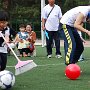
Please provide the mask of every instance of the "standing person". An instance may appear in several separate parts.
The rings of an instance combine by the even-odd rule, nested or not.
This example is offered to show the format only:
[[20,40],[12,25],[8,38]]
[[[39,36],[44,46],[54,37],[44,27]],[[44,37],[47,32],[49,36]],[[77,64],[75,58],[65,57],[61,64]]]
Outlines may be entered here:
[[82,41],[77,31],[77,30],[81,30],[80,31],[85,33],[90,36],[90,31],[86,30],[88,29],[83,28],[82,23],[88,21],[89,21],[90,15],[90,6],[79,6],[77,7],[76,7],[66,12],[62,17],[60,21],[60,27],[62,24],[61,35],[63,36],[64,40],[65,44],[64,42],[65,48],[65,64],[67,65],[77,63],[79,58],[80,58],[80,56],[82,53],[84,49]]
[[[7,60],[7,46],[4,40],[1,35],[1,34],[0,35],[0,71],[4,70],[6,68]],[[8,20],[8,14],[4,11],[0,11],[0,33],[1,33],[3,34],[8,44],[9,40],[9,30],[5,30],[4,28],[6,23]]]
[[56,58],[61,58],[62,56],[61,57],[60,46],[60,41],[58,28],[59,24],[59,20],[61,19],[62,15],[61,8],[57,5],[55,4],[55,0],[48,0],[48,3],[50,3],[43,8],[42,17],[42,30],[46,30],[47,34],[48,32],[49,40],[46,36],[46,42],[47,46],[46,44],[47,54],[48,58],[51,58],[52,52],[52,46],[53,40],[54,38],[56,49]]
[[[4,29],[7,30],[8,29],[10,34],[9,35],[9,45],[12,46],[10,47],[14,49],[15,46],[13,42],[12,44],[13,39],[16,35],[16,33],[14,29],[10,27],[10,23],[8,22],[6,22],[6,25]],[[10,51],[11,51],[9,48],[9,46],[7,50],[8,50],[8,55],[10,55]]]
[[21,58],[22,56],[26,57],[27,56],[26,51],[27,45],[29,42],[27,39],[29,38],[29,34],[25,31],[25,27],[26,28],[24,24],[21,24],[19,27],[20,32],[18,32],[14,41],[15,43],[18,42],[18,49],[20,53]]
[[10,41],[13,41],[13,37],[14,39],[16,35],[16,31],[11,27],[9,22],[6,22],[5,28],[6,30],[9,29],[10,35],[9,34]]
[[7,27],[9,28],[10,36],[9,35],[10,41],[13,41],[13,38],[15,38],[16,34],[15,28],[14,30],[10,25],[10,23],[7,23]]

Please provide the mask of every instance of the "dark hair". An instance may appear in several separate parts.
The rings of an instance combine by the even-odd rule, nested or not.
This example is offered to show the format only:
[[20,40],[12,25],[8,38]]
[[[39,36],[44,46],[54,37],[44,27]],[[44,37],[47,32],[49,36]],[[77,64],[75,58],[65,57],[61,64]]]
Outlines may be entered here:
[[23,24],[21,24],[20,23],[19,28],[23,27],[23,28],[27,27]]
[[32,29],[32,23],[27,23],[26,26],[29,25],[30,25]]
[[9,18],[8,13],[4,11],[0,11],[0,21],[8,21]]

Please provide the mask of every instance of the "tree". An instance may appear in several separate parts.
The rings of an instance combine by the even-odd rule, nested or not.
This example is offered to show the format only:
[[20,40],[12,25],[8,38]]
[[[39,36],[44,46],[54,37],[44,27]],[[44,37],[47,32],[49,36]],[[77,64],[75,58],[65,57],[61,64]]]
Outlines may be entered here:
[[64,4],[64,8],[63,6],[64,10],[64,13],[68,10],[77,6],[78,6],[78,2],[75,0],[66,0]]
[[15,18],[15,17],[19,18],[19,17],[23,18],[24,16],[29,17],[34,17],[32,18],[37,17],[41,16],[40,15],[40,0],[39,1],[37,0],[1,0],[0,2],[0,6],[1,8],[0,9],[2,9],[10,13],[11,18]]
[[76,7],[76,6],[85,5],[89,5],[90,4],[90,0],[65,0],[64,4],[62,0],[62,5],[63,3],[62,9],[63,13],[64,13],[70,9]]
[[25,23],[32,22],[34,25],[34,29],[39,30],[40,32],[40,28],[41,24],[40,26],[41,22],[41,14],[40,10],[41,8],[40,7],[41,3],[40,5],[40,0],[0,0],[0,10],[4,10],[8,12],[10,16],[10,22],[13,28],[17,30],[18,30],[18,27],[20,23]]
[[78,1],[78,5],[89,5],[90,4],[90,0],[76,0]]

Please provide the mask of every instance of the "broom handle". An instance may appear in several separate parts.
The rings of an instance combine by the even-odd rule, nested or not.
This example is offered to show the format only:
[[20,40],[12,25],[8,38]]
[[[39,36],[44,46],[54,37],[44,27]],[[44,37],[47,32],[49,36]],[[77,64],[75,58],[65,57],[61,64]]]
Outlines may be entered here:
[[17,56],[14,51],[7,42],[5,38],[1,32],[0,33],[5,42],[8,46],[14,55],[18,62],[19,61],[21,60],[17,57]]

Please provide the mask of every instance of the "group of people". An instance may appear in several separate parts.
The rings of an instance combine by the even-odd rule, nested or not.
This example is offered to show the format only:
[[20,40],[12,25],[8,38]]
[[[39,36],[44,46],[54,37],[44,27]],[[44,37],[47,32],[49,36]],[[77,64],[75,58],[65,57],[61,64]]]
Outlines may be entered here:
[[[7,29],[9,32],[9,44],[12,49],[15,49],[13,48],[17,47],[19,53],[18,54],[20,55],[17,55],[21,57],[24,56],[24,57],[31,56],[36,56],[35,45],[34,44],[36,40],[36,34],[32,29],[32,25],[28,23],[27,25],[23,24],[20,24],[19,27],[19,31],[17,34],[16,31],[12,28],[10,27],[9,22],[6,22],[5,25],[5,29],[4,27],[5,32]],[[10,51],[11,51],[9,47],[7,48],[8,54],[9,55],[10,55]]]
[[[42,30],[46,31],[48,34],[48,36],[49,38],[46,37],[46,46],[48,59],[52,57],[52,46],[53,40],[55,41],[56,53],[56,58],[61,58],[60,45],[60,34],[61,34],[64,40],[65,58],[65,63],[66,65],[73,64],[77,63],[84,49],[83,42],[78,32],[79,31],[86,33],[89,37],[90,35],[90,31],[84,28],[82,24],[85,22],[90,22],[90,6],[79,6],[72,9],[68,11],[63,15],[62,14],[61,10],[59,6],[55,4],[55,0],[48,0],[49,4],[44,7],[42,15]],[[20,56],[27,56],[27,54],[32,52],[32,49],[30,49],[31,47],[36,48],[32,46],[35,42],[36,38],[36,34],[33,30],[32,32],[32,28],[30,24],[27,24],[26,26],[22,24],[19,28],[20,30],[21,31],[16,34],[16,37],[14,41],[14,43],[18,43],[18,49],[20,52]],[[8,21],[8,14],[4,11],[0,11],[0,71],[4,70],[6,68],[7,60],[7,44],[5,44],[10,42],[10,33],[9,29],[5,29],[6,25],[6,24]],[[4,40],[2,36],[2,33],[6,40],[6,43]],[[31,44],[29,43],[32,42]]]
[[36,34],[32,29],[32,28],[31,24],[27,24],[26,26],[23,24],[22,23],[19,27],[19,31],[20,30],[16,35],[14,42],[16,45],[17,43],[17,47],[19,51],[21,57],[24,56],[25,57],[34,55],[32,56],[36,56],[36,52],[34,42],[35,44],[36,38]]
[[46,45],[47,53],[48,58],[51,58],[52,52],[52,47],[53,39],[55,40],[56,50],[56,56],[61,56],[60,49],[60,33],[64,40],[65,57],[65,63],[66,65],[73,64],[77,63],[80,57],[83,52],[84,48],[83,44],[83,40],[85,42],[81,37],[79,33],[77,32],[83,32],[87,34],[89,37],[90,35],[90,31],[84,28],[83,25],[84,22],[90,22],[90,8],[89,4],[88,6],[80,6],[73,8],[65,13],[66,14],[62,15],[61,8],[57,5],[55,4],[55,0],[48,0],[48,4],[43,8],[42,17],[42,30],[47,32],[48,34],[49,40],[46,36],[46,41],[47,47]]
[[[11,43],[12,43],[16,44],[20,54],[20,56],[24,56],[25,57],[31,54],[35,56],[36,54],[35,50],[35,46],[34,44],[36,40],[36,34],[32,29],[32,28],[31,24],[27,24],[26,26],[23,24],[20,25],[19,28],[20,31],[17,33],[13,31],[13,30],[9,25],[8,20],[8,16],[7,12],[3,11],[0,11],[0,71],[4,70],[6,68],[7,60],[7,54],[9,50],[8,49],[8,44],[12,49],[11,45],[12,47]],[[15,36],[15,39],[12,39],[12,35]],[[4,35],[4,39],[3,37]]]

